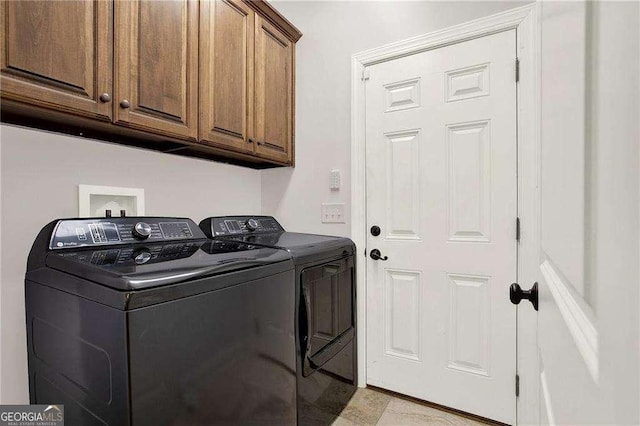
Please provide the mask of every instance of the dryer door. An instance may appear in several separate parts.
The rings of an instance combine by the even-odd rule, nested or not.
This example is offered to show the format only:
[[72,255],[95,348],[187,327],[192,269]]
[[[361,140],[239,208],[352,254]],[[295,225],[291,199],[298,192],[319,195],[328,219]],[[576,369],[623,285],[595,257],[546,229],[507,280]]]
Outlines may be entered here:
[[303,354],[303,376],[307,376],[331,359],[354,339],[355,333],[355,272],[353,256],[304,269],[301,274],[300,340]]

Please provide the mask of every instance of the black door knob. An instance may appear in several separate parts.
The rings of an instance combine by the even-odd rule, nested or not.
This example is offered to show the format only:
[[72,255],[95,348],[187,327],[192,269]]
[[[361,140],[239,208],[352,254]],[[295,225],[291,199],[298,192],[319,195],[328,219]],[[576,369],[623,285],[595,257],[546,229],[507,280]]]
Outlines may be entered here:
[[370,257],[374,260],[380,260],[384,261],[388,260],[388,256],[386,256],[382,257],[380,250],[376,249],[372,249],[370,253]]
[[510,301],[514,304],[519,304],[521,300],[525,299],[530,301],[537,312],[538,310],[538,284],[536,281],[530,290],[526,291],[521,289],[518,283],[513,283],[510,287],[509,293]]
[[375,225],[371,227],[370,231],[373,236],[379,236],[381,232],[381,228],[379,226]]

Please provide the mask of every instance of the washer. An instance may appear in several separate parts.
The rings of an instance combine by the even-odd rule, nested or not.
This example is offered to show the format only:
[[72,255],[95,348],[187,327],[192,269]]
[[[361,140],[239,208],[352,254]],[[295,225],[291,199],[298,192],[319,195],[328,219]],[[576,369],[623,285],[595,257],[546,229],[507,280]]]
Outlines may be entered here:
[[355,267],[355,244],[347,238],[288,232],[271,216],[229,216],[207,218],[199,224],[207,236],[217,241],[233,241],[281,249],[292,256],[296,271],[296,317],[298,416],[298,423],[302,425],[316,424],[321,425],[330,424],[344,408],[355,391],[357,382],[357,369]]
[[71,425],[136,425],[296,424],[296,367],[294,327],[295,280],[293,262],[285,251],[230,241],[211,241],[190,219],[153,217],[127,218],[58,219],[44,227],[36,239],[29,256],[25,282],[30,398],[32,404],[64,404],[65,420]]

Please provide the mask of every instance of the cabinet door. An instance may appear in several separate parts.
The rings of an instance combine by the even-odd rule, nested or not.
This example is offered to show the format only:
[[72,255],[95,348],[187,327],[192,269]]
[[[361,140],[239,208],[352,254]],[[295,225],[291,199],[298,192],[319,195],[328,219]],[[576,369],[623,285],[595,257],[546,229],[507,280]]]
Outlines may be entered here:
[[275,27],[256,15],[255,48],[255,85],[256,135],[257,143],[256,152],[259,156],[282,163],[292,164],[293,138],[293,51],[294,45]]
[[112,25],[113,3],[109,1],[80,1],[0,1],[0,21],[4,24],[0,30],[0,78],[3,98],[110,121],[112,108],[111,98],[112,82]]
[[206,143],[245,152],[254,152],[249,136],[253,122],[253,64],[254,42],[254,12],[241,0],[201,1],[200,50],[200,140]]
[[151,0],[115,1],[115,44],[116,76],[115,85],[116,99],[115,117],[118,124],[171,136],[193,139],[197,138],[198,26],[198,0],[155,1]]

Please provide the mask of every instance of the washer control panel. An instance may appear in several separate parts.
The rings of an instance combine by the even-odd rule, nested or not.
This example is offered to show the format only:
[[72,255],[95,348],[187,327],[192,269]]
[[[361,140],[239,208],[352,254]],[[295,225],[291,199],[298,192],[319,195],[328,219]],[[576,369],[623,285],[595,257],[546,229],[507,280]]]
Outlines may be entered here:
[[121,217],[119,218],[62,219],[57,222],[53,231],[49,246],[50,250],[91,246],[129,244],[141,242],[154,242],[180,240],[202,239],[206,237],[194,222],[189,219],[179,218],[135,217]]
[[214,217],[203,220],[200,224],[200,226],[208,236],[212,237],[266,233],[285,232],[282,227],[273,217],[267,216],[228,216],[224,217]]
[[198,249],[203,242],[180,242],[176,243],[151,245],[147,247],[137,248],[133,246],[115,247],[109,247],[93,250],[63,251],[57,254],[66,258],[71,258],[81,262],[94,264],[100,266],[125,265],[141,265],[185,258],[192,256]]

